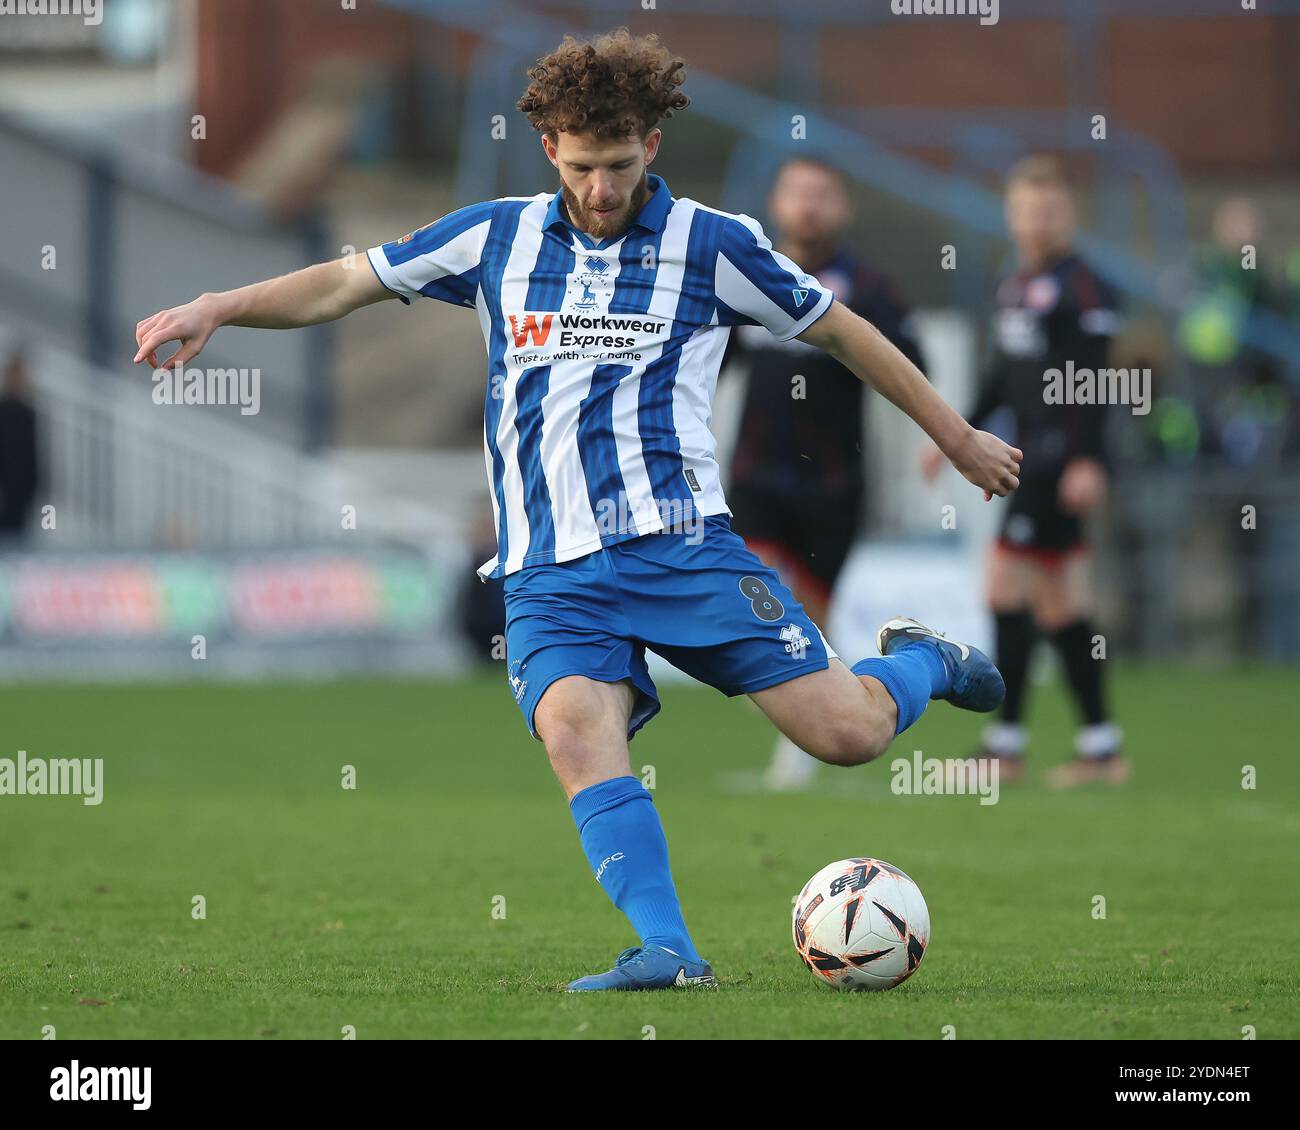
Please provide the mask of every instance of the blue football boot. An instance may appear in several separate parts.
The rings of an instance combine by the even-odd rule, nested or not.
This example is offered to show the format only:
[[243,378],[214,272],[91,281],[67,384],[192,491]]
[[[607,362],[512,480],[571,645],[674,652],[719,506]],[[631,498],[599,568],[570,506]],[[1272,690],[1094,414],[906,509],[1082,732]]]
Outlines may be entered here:
[[888,655],[912,641],[930,641],[935,645],[950,676],[951,690],[942,698],[960,708],[978,712],[991,712],[1000,706],[1005,696],[1005,686],[1002,676],[990,659],[979,650],[966,644],[948,640],[940,634],[907,617],[896,617],[882,625],[877,636],[878,648],[882,655]]
[[581,978],[569,984],[567,991],[633,991],[691,987],[695,986],[714,987],[716,983],[711,967],[705,961],[688,961],[662,946],[630,947],[617,957],[614,968],[604,973]]

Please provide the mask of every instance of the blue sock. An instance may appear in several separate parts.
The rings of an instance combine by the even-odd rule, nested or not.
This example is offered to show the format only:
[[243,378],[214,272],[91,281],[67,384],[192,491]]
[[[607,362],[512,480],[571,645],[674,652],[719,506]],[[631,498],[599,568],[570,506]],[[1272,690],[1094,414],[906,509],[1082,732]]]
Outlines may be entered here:
[[600,885],[631,923],[644,945],[662,946],[693,962],[700,960],[686,929],[670,870],[667,846],[661,823],[649,792],[635,776],[622,776],[593,785],[575,794],[570,804],[584,850]]
[[890,656],[865,658],[852,667],[854,675],[874,677],[882,683],[896,703],[898,716],[895,734],[899,734],[916,722],[923,713],[930,699],[941,697],[951,691],[951,680],[937,646],[927,639],[900,645]]

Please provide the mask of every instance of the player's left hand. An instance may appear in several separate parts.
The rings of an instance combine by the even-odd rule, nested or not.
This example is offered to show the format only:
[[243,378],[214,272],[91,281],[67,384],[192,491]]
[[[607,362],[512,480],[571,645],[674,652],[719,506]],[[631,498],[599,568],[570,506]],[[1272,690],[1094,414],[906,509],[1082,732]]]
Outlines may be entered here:
[[953,450],[946,452],[951,463],[969,481],[983,490],[986,502],[995,495],[1003,497],[1019,486],[1020,461],[1024,458],[1022,451],[1007,444],[996,436],[988,432],[970,429]]
[[1107,472],[1097,460],[1086,457],[1077,457],[1067,464],[1058,485],[1058,503],[1069,514],[1080,515],[1092,510],[1104,499],[1107,488]]

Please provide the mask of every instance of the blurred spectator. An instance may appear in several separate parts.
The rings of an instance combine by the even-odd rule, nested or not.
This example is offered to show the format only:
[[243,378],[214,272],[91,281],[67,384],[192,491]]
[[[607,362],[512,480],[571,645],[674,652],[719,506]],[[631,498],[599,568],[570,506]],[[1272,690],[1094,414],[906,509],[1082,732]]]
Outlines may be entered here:
[[[1180,319],[1179,340],[1189,360],[1193,396],[1207,454],[1244,471],[1256,471],[1221,500],[1213,524],[1229,532],[1229,554],[1238,574],[1239,608],[1235,621],[1238,646],[1278,658],[1300,655],[1300,612],[1294,575],[1298,533],[1278,486],[1277,472],[1300,455],[1300,394],[1282,365],[1272,356],[1251,346],[1245,339],[1252,316],[1264,311],[1283,318],[1296,312],[1288,295],[1273,279],[1263,254],[1263,226],[1257,207],[1248,197],[1232,196],[1220,202],[1212,217],[1212,242],[1199,251],[1195,295]],[[1252,522],[1242,522],[1246,506],[1258,514]],[[1287,263],[1287,276],[1294,274],[1295,264]]]
[[1269,274],[1267,261],[1262,255],[1262,223],[1256,204],[1244,196],[1233,196],[1221,201],[1212,217],[1212,241],[1198,253],[1194,296],[1179,322],[1179,340],[1192,366],[1193,393],[1202,425],[1205,449],[1239,467],[1274,464],[1285,454],[1294,454],[1295,428],[1290,425],[1297,401],[1273,358],[1249,345],[1244,338],[1252,316],[1260,310],[1283,314],[1286,302]]
[[30,401],[24,352],[20,347],[12,353],[6,365],[0,387],[0,543],[16,542],[26,532],[36,501],[41,479],[36,412]]
[[[457,616],[462,635],[471,646],[473,657],[485,664],[504,659],[504,653],[497,654],[498,647],[504,648],[505,617],[502,579],[482,580],[472,571],[460,589]],[[491,517],[484,514],[474,525],[469,536],[471,558],[475,564],[493,557],[497,551],[497,532]]]
[[1300,326],[1300,243],[1291,249],[1285,264],[1285,279],[1287,291],[1287,299],[1288,311],[1293,322]]

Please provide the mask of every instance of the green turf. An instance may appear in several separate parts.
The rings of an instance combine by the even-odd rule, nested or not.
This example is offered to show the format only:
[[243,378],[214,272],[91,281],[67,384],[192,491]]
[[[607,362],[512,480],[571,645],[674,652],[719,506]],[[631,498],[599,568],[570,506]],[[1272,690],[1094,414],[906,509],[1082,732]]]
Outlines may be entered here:
[[[632,938],[591,877],[562,797],[498,674],[466,684],[350,682],[316,686],[16,687],[0,690],[0,755],[103,757],[106,799],[96,808],[71,798],[0,797],[0,1038],[36,1038],[52,1023],[59,1037],[337,1038],[351,1024],[359,1037],[615,1037],[798,1037],[939,1038],[950,1024],[958,1037],[1237,1038],[1252,1024],[1260,1038],[1300,1037],[1298,849],[1297,673],[1278,669],[1216,673],[1128,668],[1116,676],[1115,697],[1138,771],[1129,787],[1054,794],[1035,781],[982,808],[970,797],[894,797],[887,764],[831,771],[811,795],[772,797],[744,789],[772,745],[768,725],[747,705],[699,687],[667,687],[664,712],[632,743],[634,767],[651,765],[688,922],[723,983],[717,992],[566,996],[558,991],[568,978],[601,969]],[[836,858],[870,854],[896,863],[918,880],[932,912],[932,944],[919,974],[893,993],[838,994],[818,985],[795,957],[789,938],[790,897],[815,870]],[[940,703],[890,753],[967,754],[977,721]],[[1064,698],[1052,687],[1034,692],[1039,767],[1059,759],[1071,732]],[[1257,766],[1258,789],[1241,789],[1242,765]],[[357,766],[358,789],[339,787],[345,764]],[[207,920],[191,918],[192,896],[206,896]],[[1092,917],[1094,895],[1108,900],[1105,920]],[[505,919],[492,917],[494,896],[505,897]]]

